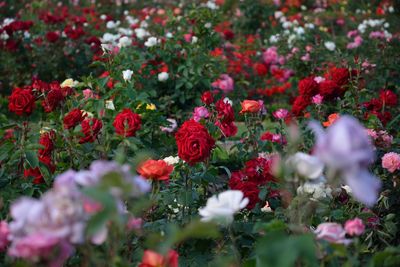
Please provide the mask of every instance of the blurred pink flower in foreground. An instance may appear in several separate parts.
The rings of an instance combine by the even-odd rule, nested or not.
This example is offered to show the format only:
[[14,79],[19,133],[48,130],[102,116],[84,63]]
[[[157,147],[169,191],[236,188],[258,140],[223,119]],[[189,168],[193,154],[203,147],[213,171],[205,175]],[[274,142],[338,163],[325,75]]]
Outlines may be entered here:
[[337,223],[331,223],[327,222],[329,223],[323,223],[319,224],[317,228],[314,232],[317,235],[317,239],[320,239],[325,240],[331,243],[347,245],[351,243],[351,240],[345,238],[346,232],[342,226],[343,225],[341,225]]
[[363,234],[365,230],[365,226],[362,220],[358,218],[353,218],[355,219],[347,220],[345,224],[345,232],[351,236],[358,236]]

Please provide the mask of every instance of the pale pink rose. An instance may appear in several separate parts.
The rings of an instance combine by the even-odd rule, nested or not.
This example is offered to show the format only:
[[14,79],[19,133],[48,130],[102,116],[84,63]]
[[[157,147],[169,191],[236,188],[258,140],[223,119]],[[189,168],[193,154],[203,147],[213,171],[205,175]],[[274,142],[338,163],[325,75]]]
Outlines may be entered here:
[[85,99],[87,99],[94,98],[94,94],[93,91],[89,89],[86,89],[82,91],[83,94]]
[[393,136],[389,134],[385,131],[381,130],[380,132],[379,130],[379,134],[384,146],[386,147],[390,147],[393,141]]
[[209,113],[207,109],[207,108],[200,106],[202,107],[196,107],[194,110],[193,115],[193,119],[197,122],[201,120],[203,118],[207,118],[209,117]]
[[323,101],[323,96],[322,96],[319,94],[318,94],[312,97],[312,103],[316,105],[321,105]]
[[127,225],[128,230],[133,231],[133,230],[137,230],[141,229],[143,222],[144,221],[140,218],[137,218],[133,217],[128,220]]
[[355,218],[351,220],[347,220],[345,224],[345,229],[346,233],[352,236],[359,236],[363,234],[365,230],[365,226],[362,220],[358,218]]
[[388,152],[390,153],[386,153],[382,158],[382,167],[386,169],[391,173],[395,172],[396,170],[400,169],[400,155],[394,152]]
[[378,137],[377,132],[375,130],[371,129],[366,129],[366,131],[368,135],[369,136],[374,140],[376,140]]
[[3,251],[5,249],[9,242],[8,240],[10,231],[8,225],[6,221],[0,221],[0,251]]
[[305,62],[311,61],[310,60],[310,55],[311,54],[307,53],[301,57],[301,60]]
[[342,244],[348,245],[352,241],[350,240],[345,238],[346,232],[342,226],[343,225],[341,225],[337,223],[321,223],[323,224],[319,224],[317,228],[314,232],[317,236],[317,239],[322,239],[327,241],[331,243]]
[[288,110],[284,109],[280,108],[282,109],[279,109],[274,112],[273,111],[273,116],[277,119],[285,119],[288,115],[289,114]]
[[314,49],[313,48],[311,45],[307,45],[306,47],[306,51],[309,52],[310,52]]
[[218,88],[224,92],[225,93],[229,93],[227,92],[233,91],[234,87],[234,82],[232,78],[228,75],[226,74],[222,74],[219,79],[213,82],[212,85],[214,88]]
[[272,64],[277,64],[279,60],[279,56],[277,51],[277,47],[273,46],[272,46],[265,51],[262,56],[265,64],[269,65]]
[[314,78],[314,81],[319,84],[320,83],[326,80],[324,77],[318,76]]

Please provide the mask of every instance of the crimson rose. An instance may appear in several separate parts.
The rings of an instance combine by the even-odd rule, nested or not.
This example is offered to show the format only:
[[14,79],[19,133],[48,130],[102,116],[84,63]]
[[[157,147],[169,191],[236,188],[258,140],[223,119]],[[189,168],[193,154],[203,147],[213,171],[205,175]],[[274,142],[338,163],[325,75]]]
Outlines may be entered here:
[[123,111],[118,114],[117,115],[114,120],[113,125],[117,134],[126,137],[130,137],[135,135],[136,131],[140,129],[141,127],[141,119],[139,115],[133,112],[130,109],[126,108]]
[[24,114],[29,115],[31,114],[34,108],[35,104],[35,98],[33,95],[32,91],[28,89],[15,88],[9,98],[9,102],[8,107],[10,111],[15,113],[20,116]]
[[178,156],[185,161],[190,165],[194,165],[195,163],[203,161],[211,155],[211,151],[215,144],[215,140],[212,138],[205,127],[199,123],[193,120],[188,120],[182,125],[175,135],[175,137],[178,149]]

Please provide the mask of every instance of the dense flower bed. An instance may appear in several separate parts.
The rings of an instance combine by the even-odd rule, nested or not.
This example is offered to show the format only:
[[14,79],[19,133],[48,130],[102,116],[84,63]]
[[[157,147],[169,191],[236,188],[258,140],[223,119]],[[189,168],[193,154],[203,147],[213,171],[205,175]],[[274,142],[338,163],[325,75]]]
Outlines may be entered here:
[[400,266],[400,253],[398,224],[400,220],[399,182],[400,166],[399,130],[400,54],[400,6],[398,1],[279,0],[142,1],[71,1],[67,4],[50,1],[8,1],[0,1],[0,265],[9,266],[129,266],[154,267],[203,266]]

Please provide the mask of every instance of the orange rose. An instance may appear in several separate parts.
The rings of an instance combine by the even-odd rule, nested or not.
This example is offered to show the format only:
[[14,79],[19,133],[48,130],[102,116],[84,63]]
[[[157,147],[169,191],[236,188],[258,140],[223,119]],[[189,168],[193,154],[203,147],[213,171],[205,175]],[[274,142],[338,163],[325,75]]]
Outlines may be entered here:
[[254,100],[245,100],[241,103],[242,109],[240,112],[241,113],[255,113],[260,111],[261,110],[261,106],[259,102]]
[[335,113],[331,114],[328,116],[328,120],[329,121],[323,122],[323,126],[325,127],[329,127],[331,125],[337,120],[340,118],[339,114]]
[[150,159],[139,165],[138,169],[137,167],[137,172],[142,176],[148,179],[159,180],[168,180],[170,175],[173,170],[173,166],[172,165],[168,165],[164,160],[154,160]]

